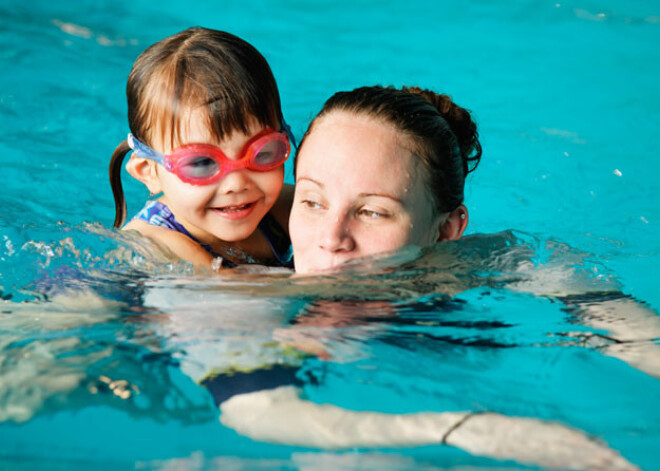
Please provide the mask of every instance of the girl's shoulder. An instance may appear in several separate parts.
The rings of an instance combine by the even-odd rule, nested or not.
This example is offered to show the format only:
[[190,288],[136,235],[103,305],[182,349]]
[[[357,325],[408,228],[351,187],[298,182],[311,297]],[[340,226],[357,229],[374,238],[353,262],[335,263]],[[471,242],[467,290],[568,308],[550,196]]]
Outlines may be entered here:
[[186,235],[180,232],[166,227],[154,225],[142,219],[134,219],[127,223],[122,230],[133,230],[150,239],[160,246],[169,250],[176,258],[188,261],[197,266],[210,267],[214,257],[198,243]]

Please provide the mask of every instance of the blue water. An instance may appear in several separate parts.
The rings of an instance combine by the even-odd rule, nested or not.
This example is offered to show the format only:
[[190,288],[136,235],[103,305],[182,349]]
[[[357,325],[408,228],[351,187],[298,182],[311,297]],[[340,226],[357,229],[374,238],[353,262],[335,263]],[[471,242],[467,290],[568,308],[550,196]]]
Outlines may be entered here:
[[[485,410],[563,422],[600,438],[642,469],[660,469],[654,450],[660,442],[659,380],[604,352],[603,344],[578,334],[599,331],[582,323],[553,299],[512,290],[508,284],[521,274],[496,262],[462,270],[456,290],[434,256],[435,269],[413,267],[412,273],[428,281],[415,284],[403,271],[385,280],[368,276],[303,284],[284,275],[209,281],[192,277],[185,265],[150,264],[137,247],[102,229],[110,227],[115,213],[107,177],[108,158],[127,132],[124,84],[134,58],[151,43],[194,24],[226,30],[251,41],[267,58],[279,83],[286,118],[299,137],[324,100],[335,91],[367,84],[418,85],[445,92],[475,113],[484,149],[483,162],[466,185],[471,235],[516,231],[510,245],[528,246],[534,266],[524,274],[537,279],[535,293],[552,294],[558,276],[545,275],[558,265],[560,275],[574,269],[595,288],[616,286],[657,314],[660,308],[658,231],[660,224],[660,133],[660,6],[657,2],[569,1],[464,2],[320,1],[185,2],[181,1],[48,2],[0,3],[0,166],[4,175],[0,201],[0,289],[5,300],[0,325],[0,415],[18,406],[27,411],[24,421],[6,420],[0,427],[0,464],[40,467],[45,460],[81,468],[101,463],[159,468],[168,466],[255,469],[296,469],[321,466],[363,469],[516,466],[444,446],[347,452],[329,452],[256,442],[220,425],[211,397],[187,373],[200,360],[194,350],[230,345],[233,359],[259,351],[271,361],[293,362],[289,354],[270,347],[274,329],[290,326],[299,312],[315,313],[314,302],[336,289],[332,299],[384,300],[396,303],[396,316],[377,322],[375,335],[368,326],[382,314],[380,305],[361,305],[362,323],[314,331],[331,355],[329,361],[306,360],[306,368],[323,371],[323,382],[304,386],[309,399],[353,409],[398,413],[423,411]],[[72,267],[87,272],[93,279],[67,281],[69,287],[92,288],[103,296],[120,290],[124,305],[56,304],[43,277]],[[129,213],[137,211],[147,197],[146,189],[124,177]],[[128,399],[109,391],[102,378],[124,379],[135,388]],[[174,286],[171,303],[147,303],[144,293],[163,293]],[[69,373],[81,381],[56,386],[52,379]],[[161,316],[168,316],[180,329],[162,329]],[[445,293],[456,297],[458,305],[441,303]],[[212,324],[218,313],[224,313],[223,324]]]

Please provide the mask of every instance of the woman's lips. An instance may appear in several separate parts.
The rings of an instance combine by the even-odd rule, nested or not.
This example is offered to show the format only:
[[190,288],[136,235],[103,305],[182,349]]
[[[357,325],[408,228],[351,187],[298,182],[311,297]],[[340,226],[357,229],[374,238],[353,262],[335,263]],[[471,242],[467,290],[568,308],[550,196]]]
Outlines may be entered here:
[[256,206],[256,202],[247,203],[236,205],[228,205],[228,206],[212,208],[215,213],[227,219],[236,220],[245,218],[250,215]]

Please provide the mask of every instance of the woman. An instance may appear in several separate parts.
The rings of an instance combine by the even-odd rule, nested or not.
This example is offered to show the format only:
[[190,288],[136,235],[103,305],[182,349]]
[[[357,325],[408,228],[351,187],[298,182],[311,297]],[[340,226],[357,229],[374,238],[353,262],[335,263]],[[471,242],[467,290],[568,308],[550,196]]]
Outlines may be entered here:
[[[311,124],[300,145],[296,162],[296,189],[289,224],[296,271],[306,273],[333,269],[353,259],[399,249],[408,245],[427,246],[439,241],[460,239],[468,223],[468,211],[463,204],[465,176],[476,168],[481,158],[481,148],[476,127],[468,111],[452,102],[451,97],[415,87],[396,88],[372,86],[334,94],[326,103]],[[587,325],[609,332],[605,339],[613,343],[602,352],[620,359],[653,376],[660,377],[660,363],[654,339],[660,334],[660,319],[653,310],[608,285],[586,287],[567,269],[555,273],[535,271],[537,278],[510,284],[508,288],[558,298]]]
[[[481,153],[476,126],[466,110],[453,103],[449,97],[417,88],[364,87],[351,91],[338,93],[329,99],[311,125],[300,146],[296,166],[296,188],[289,226],[297,273],[307,273],[334,269],[351,260],[398,249],[408,245],[427,246],[439,241],[460,239],[468,223],[468,212],[462,201],[465,176],[477,166]],[[473,453],[555,468],[570,469],[636,469],[617,453],[580,432],[557,423],[485,412],[423,412],[416,414],[391,414],[351,411],[328,404],[317,404],[303,399],[294,387],[283,386],[238,394],[219,402],[222,423],[254,439],[293,445],[335,449],[362,447],[389,447],[447,444],[465,449]],[[351,321],[351,315],[344,317],[341,302],[323,306],[324,316],[297,320],[297,325],[280,335],[297,347],[323,357],[325,353],[303,332],[302,338],[296,338],[296,327],[307,320],[316,327]]]
[[481,149],[475,124],[468,111],[453,103],[450,97],[418,88],[393,89],[376,86],[338,93],[329,99],[310,126],[301,144],[296,164],[296,189],[290,222],[296,272],[303,273],[330,269],[352,259],[397,249],[407,245],[427,246],[442,240],[455,240],[461,237],[468,223],[468,212],[463,204],[465,176],[479,164]]

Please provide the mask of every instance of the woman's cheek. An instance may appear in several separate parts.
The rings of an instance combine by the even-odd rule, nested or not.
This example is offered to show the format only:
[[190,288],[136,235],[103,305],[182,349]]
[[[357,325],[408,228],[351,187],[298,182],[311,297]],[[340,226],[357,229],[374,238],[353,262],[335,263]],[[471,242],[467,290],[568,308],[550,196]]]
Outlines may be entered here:
[[396,224],[390,223],[391,224],[367,225],[363,225],[357,238],[366,255],[375,254],[382,252],[386,252],[398,249],[407,245],[408,237],[408,231]]

